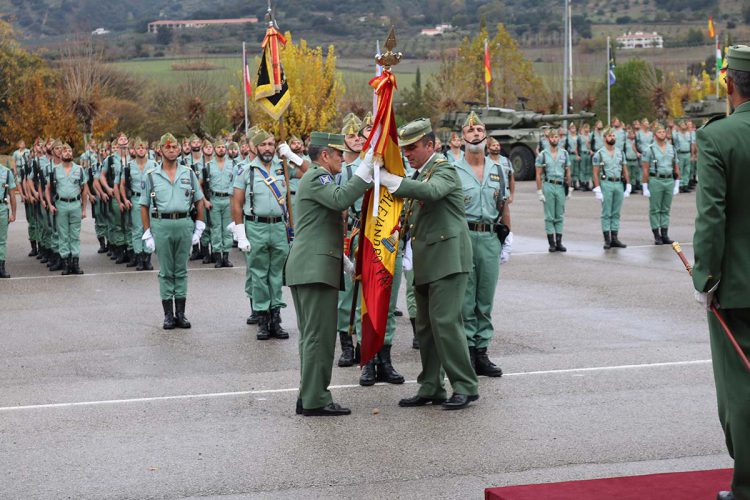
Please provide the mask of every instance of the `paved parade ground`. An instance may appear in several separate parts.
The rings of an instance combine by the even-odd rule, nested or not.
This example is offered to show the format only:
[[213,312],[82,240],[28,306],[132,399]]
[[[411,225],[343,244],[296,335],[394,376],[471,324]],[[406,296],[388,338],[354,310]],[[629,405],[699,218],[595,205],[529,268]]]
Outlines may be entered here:
[[[568,202],[564,233],[568,254],[548,254],[541,207],[532,182],[517,183],[516,201],[511,206],[515,242],[511,262],[502,266],[493,315],[497,334],[488,352],[507,374],[500,379],[480,378],[480,400],[463,411],[446,412],[437,407],[398,408],[397,400],[415,394],[420,365],[407,316],[399,317],[393,350],[394,365],[408,380],[403,386],[358,386],[359,368],[333,368],[333,400],[352,408],[352,416],[332,418],[297,417],[294,409],[299,378],[296,322],[289,289],[283,289],[288,307],[281,312],[290,340],[256,341],[254,327],[245,325],[249,305],[244,293],[244,261],[235,249],[230,270],[191,262],[187,314],[193,329],[163,331],[156,272],[133,272],[98,254],[91,219],[84,220],[80,261],[86,275],[63,277],[29,257],[22,204],[17,222],[10,225],[7,269],[14,278],[0,281],[2,348],[0,352],[0,484],[3,498],[170,498],[193,497],[257,498],[482,498],[484,487],[651,473],[730,467],[716,408],[705,314],[694,301],[690,278],[669,246],[655,247],[648,224],[648,200],[637,194],[625,200],[620,236],[628,249],[603,251],[598,202],[591,193],[575,193]],[[691,261],[695,194],[675,196],[669,236],[681,242]],[[407,312],[402,288],[399,308]]]

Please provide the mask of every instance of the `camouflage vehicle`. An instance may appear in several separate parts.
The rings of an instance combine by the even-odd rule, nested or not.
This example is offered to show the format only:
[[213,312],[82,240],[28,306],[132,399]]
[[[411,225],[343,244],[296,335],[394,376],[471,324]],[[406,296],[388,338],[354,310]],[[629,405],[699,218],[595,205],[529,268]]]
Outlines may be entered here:
[[[715,96],[706,96],[705,99],[699,101],[689,102],[684,105],[684,118],[689,118],[694,120],[701,119],[708,119],[715,116],[727,114],[727,107],[726,98],[718,98]],[[697,127],[701,125],[700,120],[696,123]]]
[[[534,164],[542,133],[541,129],[544,125],[560,123],[564,120],[589,120],[595,117],[594,113],[585,112],[573,114],[540,114],[533,111],[491,107],[476,107],[471,108],[479,115],[486,128],[488,136],[493,137],[499,141],[503,149],[503,153],[509,157],[517,180],[532,180],[536,174]],[[451,131],[459,131],[470,111],[460,112],[450,112],[443,115],[440,125],[444,130],[439,132],[442,140],[447,143]]]

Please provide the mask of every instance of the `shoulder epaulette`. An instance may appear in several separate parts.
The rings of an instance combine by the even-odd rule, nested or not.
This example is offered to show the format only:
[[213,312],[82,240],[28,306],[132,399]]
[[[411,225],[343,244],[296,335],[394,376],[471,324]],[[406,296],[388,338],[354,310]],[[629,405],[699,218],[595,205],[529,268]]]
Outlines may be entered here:
[[156,168],[151,168],[146,171],[146,174],[151,174],[156,171]]
[[708,125],[720,120],[726,118],[726,115],[716,115],[712,117],[700,128],[704,128],[708,126]]

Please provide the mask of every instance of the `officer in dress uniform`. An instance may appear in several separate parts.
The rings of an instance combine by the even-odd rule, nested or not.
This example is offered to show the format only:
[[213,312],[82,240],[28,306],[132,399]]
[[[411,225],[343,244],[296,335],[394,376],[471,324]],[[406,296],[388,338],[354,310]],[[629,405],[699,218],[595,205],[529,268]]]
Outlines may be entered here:
[[[147,248],[156,252],[159,263],[159,277],[160,295],[164,312],[163,329],[188,328],[192,327],[185,315],[187,291],[187,267],[191,246],[198,243],[205,227],[203,208],[203,195],[196,175],[190,168],[177,165],[177,158],[180,153],[180,145],[170,132],[160,138],[160,150],[163,160],[161,164],[146,172],[146,180],[140,199],[142,224],[144,229],[143,240]],[[197,217],[194,225],[189,214],[194,203],[196,207]]]
[[650,224],[656,245],[673,243],[668,234],[669,219],[673,195],[679,194],[679,168],[673,146],[666,141],[666,128],[657,122],[654,136],[655,140],[644,149],[642,156],[643,195],[649,198],[649,214]]
[[6,270],[7,240],[8,226],[16,220],[16,193],[17,185],[12,171],[4,166],[0,164],[0,278],[9,278],[11,277]]
[[562,239],[566,194],[564,184],[571,185],[571,165],[569,156],[565,150],[558,148],[559,136],[558,132],[554,129],[549,132],[549,150],[544,150],[536,157],[536,182],[539,201],[543,203],[544,209],[545,230],[549,245],[549,252],[567,252],[562,243]]
[[[750,150],[746,144],[750,133],[750,46],[733,46],[728,49],[726,80],[728,101],[733,111],[729,117],[714,118],[697,132],[698,166],[697,214],[693,242],[695,258],[693,281],[697,298],[703,305],[715,303],[740,347],[746,355],[750,355],[750,225],[750,206],[747,200],[747,187],[750,183]],[[734,460],[734,473],[730,491],[719,492],[718,500],[750,499],[750,372],[746,369],[715,316],[709,312],[708,318],[713,367],[720,422],[724,431],[728,452]]]
[[490,360],[487,351],[493,337],[492,310],[501,264],[509,258],[513,238],[512,233],[505,236],[505,244],[501,243],[496,231],[499,223],[508,224],[507,185],[506,171],[500,162],[507,164],[508,160],[500,155],[498,163],[484,156],[486,137],[485,126],[472,110],[462,128],[465,151],[464,159],[454,163],[463,187],[466,214],[473,255],[473,260],[463,301],[462,315],[471,361],[477,375],[501,377],[503,371]]
[[333,402],[329,391],[336,339],[336,310],[339,290],[343,289],[343,246],[344,224],[341,213],[366,191],[372,178],[372,160],[370,156],[358,166],[353,177],[344,186],[337,186],[333,177],[341,171],[342,151],[349,149],[344,145],[344,135],[312,132],[308,152],[313,163],[302,178],[297,195],[298,212],[295,240],[285,267],[285,284],[290,287],[295,306],[300,337],[299,345],[301,366],[300,389],[296,412],[308,416],[333,416],[351,414],[350,410]]
[[[632,190],[630,179],[622,149],[617,147],[616,136],[614,129],[609,128],[604,131],[605,146],[595,153],[593,159],[593,177],[595,197],[602,203],[601,212],[601,223],[604,239],[604,249],[617,248],[626,248],[626,245],[619,240],[620,214],[624,197],[629,197]],[[623,191],[623,179],[626,185]]]
[[122,198],[131,220],[131,239],[135,257],[135,265],[137,271],[153,270],[151,259],[152,252],[143,244],[142,238],[144,231],[141,218],[141,212],[138,205],[141,198],[142,192],[146,185],[146,172],[155,169],[158,165],[152,160],[148,159],[148,143],[137,137],[134,143],[135,158],[129,162],[125,170],[120,173],[116,181],[119,185]]
[[[417,305],[416,324],[423,370],[418,378],[420,386],[416,396],[399,400],[399,406],[408,407],[441,404],[448,410],[462,409],[478,398],[478,380],[471,363],[461,315],[462,302],[455,298],[464,296],[472,263],[472,248],[466,221],[464,196],[459,175],[451,163],[442,155],[434,151],[435,138],[429,119],[418,119],[398,130],[399,143],[411,166],[420,172],[415,180],[402,178],[381,169],[381,182],[395,197],[408,198],[404,225],[411,236],[407,243],[413,251],[414,286]],[[447,400],[443,374],[447,374],[454,394]]]

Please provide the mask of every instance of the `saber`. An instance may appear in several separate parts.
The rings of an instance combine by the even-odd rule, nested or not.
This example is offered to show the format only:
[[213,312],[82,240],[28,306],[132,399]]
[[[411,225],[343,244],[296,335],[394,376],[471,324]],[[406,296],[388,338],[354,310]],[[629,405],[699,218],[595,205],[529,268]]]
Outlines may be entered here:
[[[709,305],[709,309],[719,322],[723,330],[746,369],[750,372],[750,362],[741,347],[738,343],[716,305],[715,301],[712,301]],[[673,250],[675,251],[690,275],[692,276],[693,268],[682,251],[680,244],[675,241],[672,245]]]

